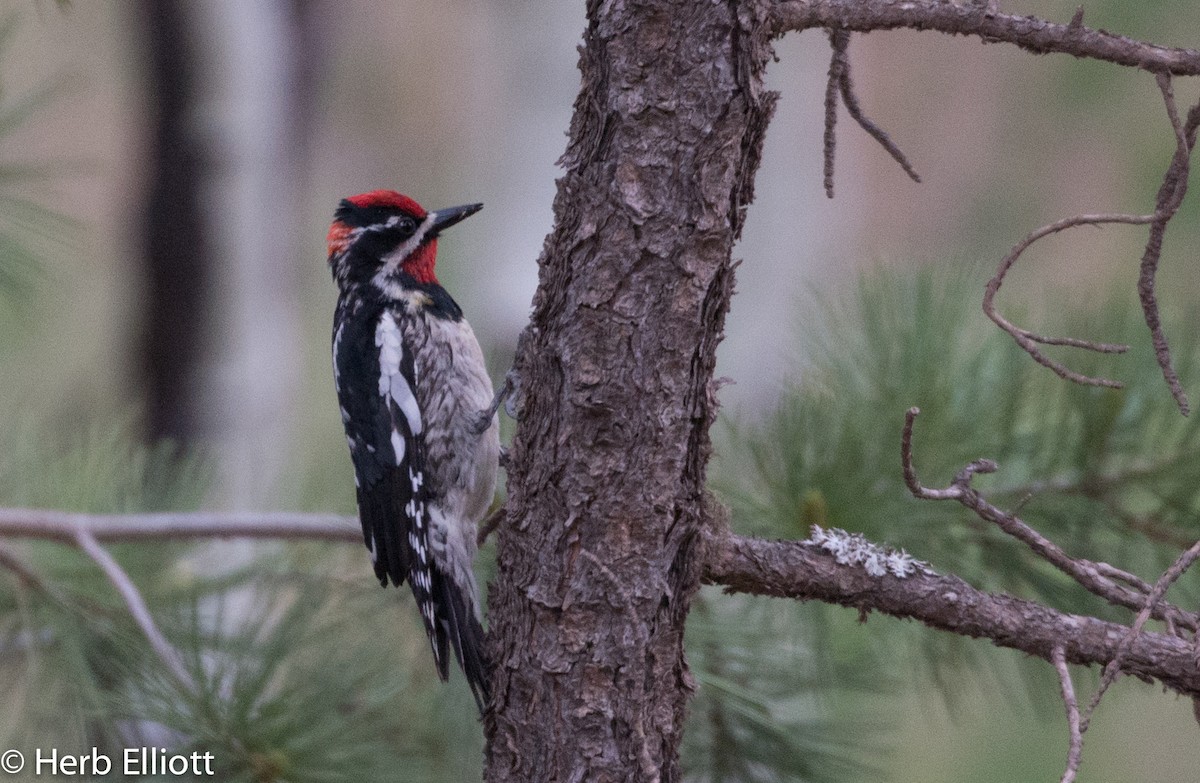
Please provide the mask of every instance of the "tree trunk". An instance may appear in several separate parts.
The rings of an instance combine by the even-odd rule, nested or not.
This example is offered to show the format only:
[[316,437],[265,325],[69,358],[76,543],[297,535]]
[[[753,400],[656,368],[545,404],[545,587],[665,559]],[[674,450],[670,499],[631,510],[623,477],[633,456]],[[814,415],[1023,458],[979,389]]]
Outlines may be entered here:
[[706,516],[705,474],[716,407],[713,368],[733,285],[732,247],[741,229],[775,96],[762,90],[762,73],[771,51],[764,2],[590,2],[581,66],[582,82],[554,207],[556,223],[543,252],[532,320],[517,356],[523,391],[522,416],[510,455],[508,516],[499,538],[499,573],[490,597],[495,705],[486,722],[488,781],[674,781],[680,778],[678,753],[687,699],[693,687],[682,648],[684,624],[700,575],[699,530]]
[[196,409],[197,365],[203,352],[209,313],[206,307],[213,281],[212,249],[205,230],[199,192],[206,152],[193,127],[197,95],[196,63],[187,21],[186,4],[177,0],[142,0],[138,7],[147,61],[145,72],[150,118],[149,178],[141,227],[141,260],[147,288],[140,300],[145,304],[138,349],[137,381],[146,404],[145,435],[150,442],[163,438],[188,443],[199,433],[199,413]]

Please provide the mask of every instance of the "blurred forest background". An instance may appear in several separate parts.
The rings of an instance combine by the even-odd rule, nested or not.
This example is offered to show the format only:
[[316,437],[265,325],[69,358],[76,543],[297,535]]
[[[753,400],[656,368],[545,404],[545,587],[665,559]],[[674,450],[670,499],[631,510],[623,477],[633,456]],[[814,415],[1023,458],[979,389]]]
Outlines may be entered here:
[[[381,187],[403,190],[431,208],[479,200],[486,208],[441,248],[440,277],[468,314],[499,378],[526,319],[578,79],[575,63],[585,16],[582,2],[180,0],[2,0],[0,63],[0,505],[106,512],[196,508],[354,512],[352,478],[335,406],[328,357],[334,291],[324,259],[324,234],[339,197]],[[780,40],[768,80],[781,94],[739,254],[738,287],[717,374],[728,376],[713,479],[743,530],[802,538],[812,522],[866,532],[981,585],[1110,616],[965,514],[912,502],[901,488],[897,452],[903,409],[923,406],[916,453],[927,485],[943,484],[966,458],[998,458],[997,492],[1035,496],[1024,513],[1067,548],[1155,577],[1178,542],[1196,539],[1198,433],[1176,414],[1137,319],[1135,282],[1144,229],[1081,229],[1037,245],[1006,283],[1000,305],[1036,329],[1133,344],[1127,358],[1064,358],[1131,383],[1124,393],[1065,387],[986,322],[977,304],[993,265],[1027,231],[1084,210],[1148,212],[1175,144],[1152,77],[1141,72],[935,35],[899,32],[854,37],[850,52],[863,107],[905,150],[926,182],[915,185],[850,121],[839,125],[835,200],[821,186],[822,100],[829,50],[815,32]],[[52,587],[46,590],[0,573],[0,747],[119,748],[136,740],[217,752],[224,780],[478,780],[480,734],[464,683],[437,684],[407,591],[379,591],[357,546],[226,543],[114,547],[204,686],[182,699],[90,561],[58,544],[12,545]],[[1011,781],[1057,779],[1068,745],[1051,669],[881,617],[860,626],[853,612],[705,593],[693,616],[691,656],[700,684],[685,763],[693,780]],[[1086,737],[1085,780],[1189,782],[1200,778],[1191,705],[1137,682],[1119,682]],[[1192,196],[1168,231],[1160,296],[1188,390],[1200,394],[1196,329],[1198,200]],[[1087,24],[1171,46],[1197,46],[1200,14],[1191,0],[1087,2]],[[1006,0],[1002,10],[1068,21],[1077,0]],[[1195,83],[1179,83],[1180,104],[1195,100]],[[1118,477],[1098,492],[1081,490],[1097,477]]]

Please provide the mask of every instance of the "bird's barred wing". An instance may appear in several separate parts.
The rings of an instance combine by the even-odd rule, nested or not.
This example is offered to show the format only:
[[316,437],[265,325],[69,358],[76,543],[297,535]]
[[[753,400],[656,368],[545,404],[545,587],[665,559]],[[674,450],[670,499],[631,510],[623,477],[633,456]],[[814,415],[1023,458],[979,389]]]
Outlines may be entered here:
[[[434,618],[429,540],[429,494],[425,479],[426,463],[422,417],[413,389],[415,378],[414,358],[403,350],[400,332],[392,313],[384,308],[375,318],[340,318],[333,342],[335,381],[354,468],[360,519],[366,545],[371,554],[376,574],[382,584],[409,582],[428,631],[433,632]],[[446,667],[439,659],[439,671]]]
[[[376,574],[385,586],[389,580],[397,586],[407,579],[429,636],[439,677],[446,680],[451,646],[478,700],[487,698],[482,659],[482,629],[471,607],[474,596],[464,596],[433,560],[430,544],[431,502],[424,424],[416,392],[416,370],[412,353],[405,350],[396,314],[384,308],[369,330],[370,320],[356,334],[342,330],[356,327],[339,327],[334,336],[335,375],[356,476],[359,511],[366,545],[372,554]],[[349,389],[342,381],[352,378],[378,379],[373,388]]]

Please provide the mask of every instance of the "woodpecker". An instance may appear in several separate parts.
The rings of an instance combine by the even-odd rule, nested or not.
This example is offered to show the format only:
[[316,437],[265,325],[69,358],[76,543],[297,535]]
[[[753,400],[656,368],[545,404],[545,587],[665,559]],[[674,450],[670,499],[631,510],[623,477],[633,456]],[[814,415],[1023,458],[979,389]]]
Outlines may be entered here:
[[341,200],[327,237],[329,265],[339,290],[332,335],[334,379],[355,475],[358,509],[365,542],[381,585],[409,583],[427,632],[439,678],[447,680],[449,647],[463,670],[481,713],[488,699],[488,680],[473,563],[476,547],[476,529],[493,500],[500,448],[492,386],[477,339],[457,303],[439,283],[434,271],[439,234],[482,208],[477,203],[428,212],[411,198],[389,190],[376,190]]

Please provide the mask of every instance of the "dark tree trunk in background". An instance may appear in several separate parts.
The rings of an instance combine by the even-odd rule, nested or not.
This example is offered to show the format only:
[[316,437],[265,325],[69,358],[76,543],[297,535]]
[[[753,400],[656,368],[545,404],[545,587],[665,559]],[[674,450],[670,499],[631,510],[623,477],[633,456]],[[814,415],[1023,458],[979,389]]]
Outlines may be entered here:
[[683,651],[684,623],[701,574],[700,528],[706,516],[705,473],[710,451],[709,428],[716,414],[712,368],[733,284],[732,246],[741,228],[774,98],[762,90],[762,73],[771,52],[763,2],[591,2],[581,64],[582,82],[555,204],[555,226],[543,253],[532,321],[517,359],[526,398],[509,466],[508,517],[499,537],[499,574],[490,597],[496,707],[487,720],[489,781],[676,781],[680,776],[678,752],[687,700],[693,688]]
[[200,185],[205,154],[195,128],[197,70],[186,15],[187,3],[182,0],[143,0],[138,5],[146,50],[145,77],[148,116],[150,124],[145,211],[140,226],[145,293],[138,300],[145,303],[136,371],[145,405],[145,429],[148,439],[170,438],[183,443],[195,436],[199,420],[195,406],[196,367],[205,343],[207,319],[204,304],[208,299],[212,266],[200,200]]
[[147,49],[146,81],[150,121],[146,206],[141,225],[145,292],[139,371],[149,439],[168,438],[186,444],[201,437],[219,467],[212,496],[216,503],[240,508],[277,505],[276,486],[287,458],[299,372],[300,264],[307,227],[301,218],[315,113],[316,82],[325,61],[319,5],[302,0],[224,5],[152,0],[138,5]]

